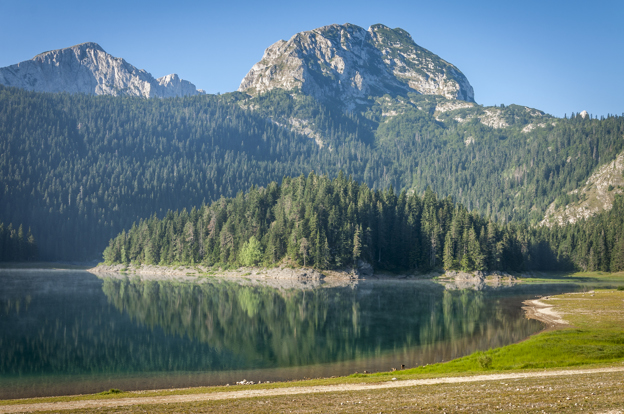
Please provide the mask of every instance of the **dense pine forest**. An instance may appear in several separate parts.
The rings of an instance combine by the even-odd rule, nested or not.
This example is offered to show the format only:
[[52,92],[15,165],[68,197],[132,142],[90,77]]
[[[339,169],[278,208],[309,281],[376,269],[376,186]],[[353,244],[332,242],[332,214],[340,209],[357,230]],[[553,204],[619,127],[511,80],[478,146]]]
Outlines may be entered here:
[[448,270],[499,270],[512,271],[535,270],[624,270],[624,200],[619,196],[612,211],[591,220],[562,228],[532,228],[516,224],[502,224],[485,218],[446,198],[440,199],[429,189],[421,196],[403,191],[399,195],[391,188],[382,191],[374,190],[341,174],[334,180],[311,173],[307,177],[285,178],[280,186],[273,182],[265,188],[252,187],[248,192],[188,211],[170,212],[162,220],[155,217],[145,220],[111,240],[104,253],[105,263],[198,264],[225,266],[290,264],[324,269],[353,267],[361,259],[380,269],[426,271],[442,267]]
[[[449,196],[463,205],[469,216],[475,211],[495,221],[497,229],[523,228],[520,223],[536,223],[551,202],[566,199],[566,193],[578,186],[599,165],[609,162],[624,149],[624,118],[613,116],[598,120],[576,116],[547,123],[528,132],[521,132],[526,123],[523,107],[512,105],[501,109],[511,127],[500,129],[488,127],[475,120],[460,123],[449,117],[436,119],[423,100],[423,110],[411,109],[384,122],[376,107],[366,114],[342,113],[304,96],[277,90],[255,98],[240,93],[151,100],[140,98],[37,93],[0,86],[0,221],[31,228],[43,260],[97,260],[109,239],[146,217],[164,218],[168,211],[188,209],[232,196],[253,186],[269,188],[269,183],[314,172],[333,178],[341,171],[374,191],[391,188],[423,194],[428,186],[444,200]],[[324,229],[328,245],[332,250],[327,266],[336,266],[352,260],[346,250],[349,242],[334,248],[331,230]],[[288,127],[288,119],[305,120],[323,139],[323,146]],[[398,267],[427,266],[425,259],[410,256],[410,263],[396,263]],[[383,243],[374,262],[390,267]],[[441,247],[448,231],[445,227],[436,251],[436,263],[443,260]],[[231,251],[224,258],[209,256],[211,262],[229,263]],[[357,223],[364,238],[368,227],[376,234],[368,222]],[[324,267],[317,253],[310,250],[314,265]],[[488,223],[475,224],[475,236],[482,238],[481,227]],[[469,137],[475,138],[471,145],[464,144]],[[307,242],[316,247],[316,238]],[[379,251],[363,251],[371,256]]]
[[29,228],[26,233],[22,225],[20,225],[16,230],[11,223],[6,227],[5,224],[0,222],[0,262],[32,261],[38,259],[38,250],[36,242]]

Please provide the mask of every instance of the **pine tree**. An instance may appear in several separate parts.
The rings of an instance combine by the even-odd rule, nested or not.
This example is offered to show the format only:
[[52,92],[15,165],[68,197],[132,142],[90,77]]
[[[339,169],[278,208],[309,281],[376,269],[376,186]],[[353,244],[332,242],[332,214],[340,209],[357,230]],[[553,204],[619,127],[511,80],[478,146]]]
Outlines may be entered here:
[[443,265],[445,270],[452,270],[454,267],[454,252],[452,236],[450,231],[446,233],[444,246]]
[[303,266],[306,267],[306,261],[309,254],[310,245],[308,241],[304,236],[303,238],[301,238],[299,243],[300,247],[299,252],[303,258]]
[[357,225],[356,228],[353,240],[353,255],[352,253],[353,261],[353,265],[355,266],[357,265],[357,261],[360,257],[362,252],[362,236],[361,225]]
[[469,237],[468,244],[468,249],[470,258],[472,262],[471,264],[472,266],[470,270],[485,270],[485,259],[481,252],[481,250],[477,236],[474,228],[470,228],[468,236]]

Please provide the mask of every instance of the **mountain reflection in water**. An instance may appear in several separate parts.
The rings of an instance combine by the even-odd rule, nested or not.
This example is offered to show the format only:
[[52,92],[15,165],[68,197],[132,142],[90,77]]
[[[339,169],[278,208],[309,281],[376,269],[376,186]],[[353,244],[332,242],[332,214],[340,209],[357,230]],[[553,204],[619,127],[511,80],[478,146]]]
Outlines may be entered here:
[[309,289],[282,289],[255,283],[222,279],[203,279],[196,283],[166,281],[143,281],[137,278],[97,278],[85,272],[24,272],[0,273],[0,282],[5,288],[0,294],[0,398],[99,391],[112,387],[125,389],[177,387],[225,383],[244,378],[270,380],[349,374],[353,372],[387,370],[404,364],[408,367],[445,360],[518,341],[539,330],[541,325],[522,316],[518,298],[473,291],[445,291],[440,285],[427,281],[381,281],[334,287]]

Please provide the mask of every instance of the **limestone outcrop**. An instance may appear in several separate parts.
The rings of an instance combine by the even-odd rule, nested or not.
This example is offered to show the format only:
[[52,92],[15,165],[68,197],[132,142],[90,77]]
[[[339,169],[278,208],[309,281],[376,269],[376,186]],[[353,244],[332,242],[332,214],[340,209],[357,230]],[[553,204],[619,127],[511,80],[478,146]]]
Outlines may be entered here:
[[371,26],[368,30],[352,24],[339,25],[335,24],[296,34],[288,41],[280,40],[265,50],[262,60],[253,66],[240,85],[239,91],[255,95],[274,89],[298,90],[321,101],[332,101],[343,105],[349,111],[361,104],[369,104],[370,98],[388,94],[392,96],[413,92],[426,95],[440,95],[450,99],[474,102],[474,91],[467,79],[458,68],[416,44],[408,33],[400,28],[392,29],[380,24]]

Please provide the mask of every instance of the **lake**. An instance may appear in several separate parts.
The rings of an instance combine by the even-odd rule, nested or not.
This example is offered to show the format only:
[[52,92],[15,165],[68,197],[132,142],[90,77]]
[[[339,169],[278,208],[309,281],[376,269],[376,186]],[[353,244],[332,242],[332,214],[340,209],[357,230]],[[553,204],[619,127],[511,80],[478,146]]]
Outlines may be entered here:
[[192,386],[233,384],[239,380],[270,381],[337,376],[366,371],[387,371],[404,365],[408,368],[452,359],[474,352],[517,342],[542,329],[541,322],[524,319],[520,302],[539,293],[553,293],[572,290],[570,286],[523,286],[489,291],[447,290],[432,281],[361,281],[332,287],[294,288],[278,287],[242,280],[206,278],[197,283],[173,281],[141,281],[137,278],[99,277],[84,271],[32,270],[0,270],[0,399],[99,392],[111,388],[126,390],[175,388]]

